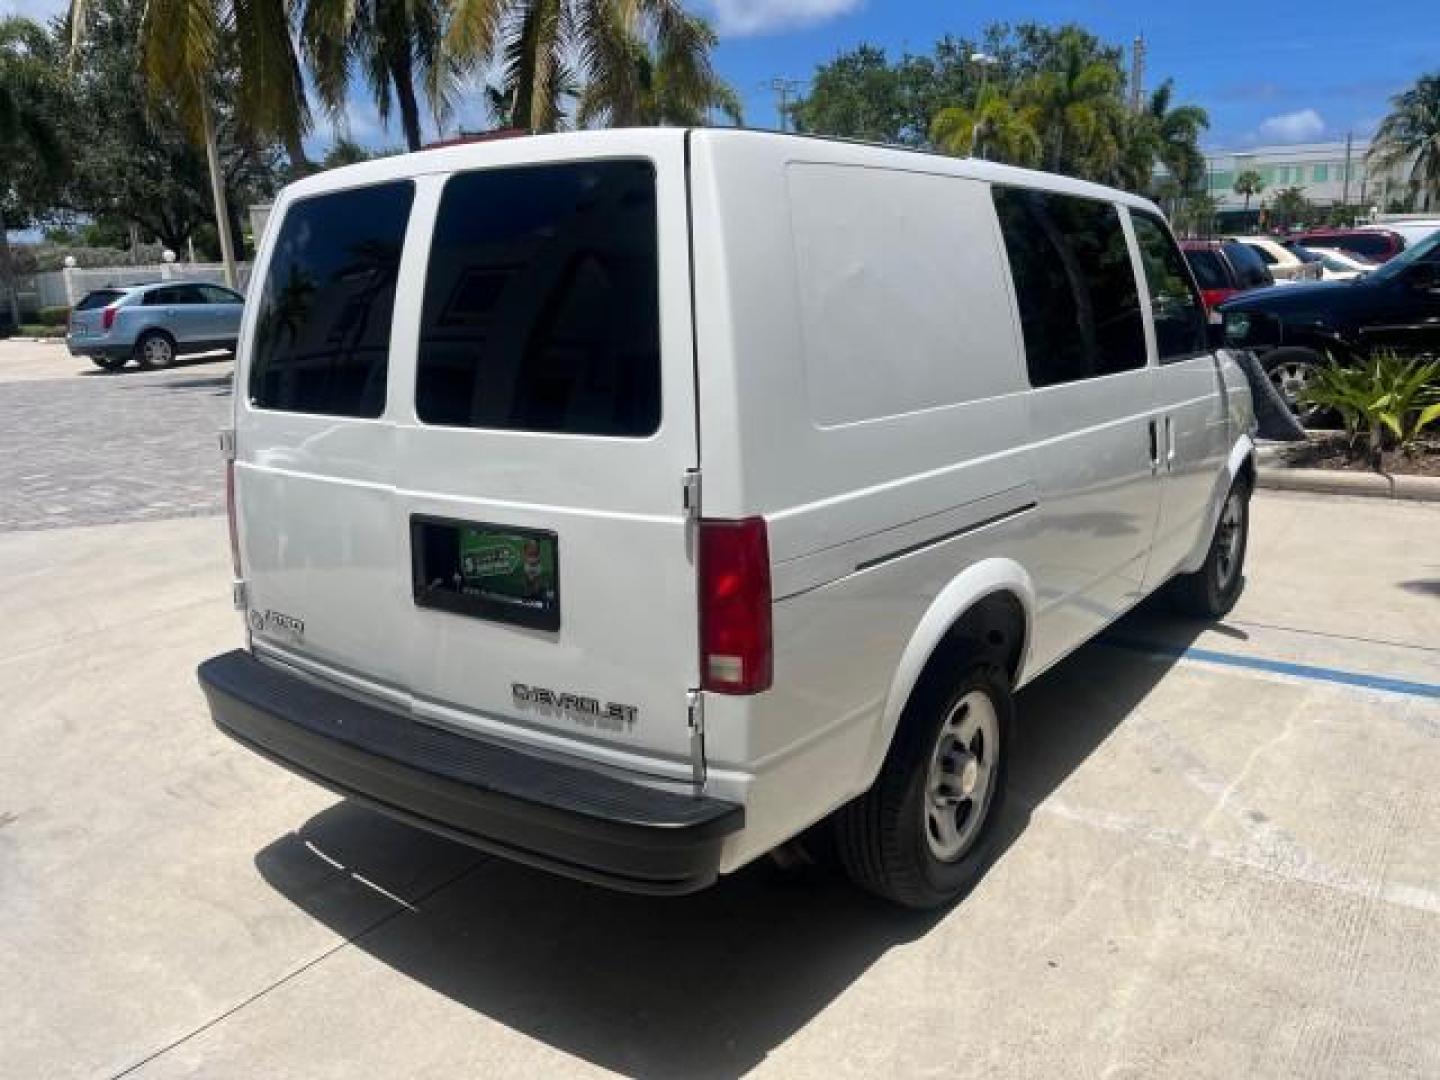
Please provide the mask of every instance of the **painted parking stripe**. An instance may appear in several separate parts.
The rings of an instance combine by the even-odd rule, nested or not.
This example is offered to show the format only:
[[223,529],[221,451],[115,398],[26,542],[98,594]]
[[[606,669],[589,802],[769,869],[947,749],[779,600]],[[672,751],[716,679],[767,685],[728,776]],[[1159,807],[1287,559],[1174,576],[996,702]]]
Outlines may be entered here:
[[1251,657],[1194,647],[1178,647],[1106,634],[1101,640],[1106,645],[1168,658],[1195,660],[1231,667],[1263,671],[1307,679],[1425,698],[1440,699],[1440,684],[1421,682],[1315,665],[1302,664],[1259,657]]

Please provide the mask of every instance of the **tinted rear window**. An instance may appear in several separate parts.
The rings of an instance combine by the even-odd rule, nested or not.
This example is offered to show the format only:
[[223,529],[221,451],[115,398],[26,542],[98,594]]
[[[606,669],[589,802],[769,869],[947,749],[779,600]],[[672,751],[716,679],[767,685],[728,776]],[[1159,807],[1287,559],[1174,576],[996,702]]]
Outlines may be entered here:
[[1387,236],[1358,233],[1346,235],[1336,241],[1335,246],[1373,258],[1384,258],[1390,255],[1393,249],[1392,241]]
[[430,255],[419,348],[416,405],[421,420],[432,424],[588,435],[644,436],[655,432],[660,422],[660,359],[656,196],[654,168],[647,162],[605,161],[488,170],[457,175],[449,180],[441,199]]
[[1223,248],[1235,269],[1238,279],[1237,283],[1240,288],[1249,289],[1273,284],[1273,277],[1259,255],[1249,246],[1239,242],[1232,241],[1224,244]]
[[89,293],[77,304],[75,310],[84,311],[102,308],[123,296],[123,292],[116,290],[97,290]]
[[263,408],[357,417],[378,417],[384,409],[388,352],[398,268],[414,187],[406,181],[339,192],[300,200],[290,207],[281,226],[258,300],[249,389],[253,403]]
[[1220,257],[1214,251],[1198,250],[1184,252],[1198,283],[1202,289],[1222,289],[1230,287],[1227,271]]
[[1126,239],[1115,206],[1104,202],[1031,190],[997,187],[993,190],[1017,295],[1031,385],[1041,387],[1145,367],[1147,356],[1137,285]]

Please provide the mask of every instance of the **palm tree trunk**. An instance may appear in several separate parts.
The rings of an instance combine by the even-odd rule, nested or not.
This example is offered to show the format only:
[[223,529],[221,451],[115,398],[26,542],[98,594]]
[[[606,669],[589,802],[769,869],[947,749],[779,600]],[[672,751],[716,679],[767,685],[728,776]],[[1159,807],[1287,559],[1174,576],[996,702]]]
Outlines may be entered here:
[[313,171],[313,166],[304,149],[302,140],[298,132],[292,131],[287,133],[284,142],[293,172],[298,176],[307,175]]
[[3,280],[5,294],[13,327],[18,330],[21,319],[12,253],[2,213],[0,216],[0,276]]
[[224,180],[220,164],[217,139],[209,99],[202,99],[201,106],[202,124],[214,206],[216,227],[220,245],[226,286],[236,288],[237,277]]
[[418,151],[423,147],[419,111],[414,85],[412,60],[407,48],[396,54],[390,62],[391,76],[400,110],[403,131],[410,151]]

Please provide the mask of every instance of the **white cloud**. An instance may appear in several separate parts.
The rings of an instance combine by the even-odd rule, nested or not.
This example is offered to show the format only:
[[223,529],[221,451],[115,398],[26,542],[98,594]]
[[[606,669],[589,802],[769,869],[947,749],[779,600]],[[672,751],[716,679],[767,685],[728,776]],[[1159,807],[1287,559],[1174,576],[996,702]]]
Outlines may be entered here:
[[1326,125],[1320,114],[1313,107],[1271,117],[1263,121],[1259,126],[1259,137],[1263,140],[1281,143],[1295,143],[1316,140],[1326,132]]
[[708,0],[707,6],[714,17],[717,31],[723,35],[747,36],[812,25],[844,15],[861,7],[866,0]]

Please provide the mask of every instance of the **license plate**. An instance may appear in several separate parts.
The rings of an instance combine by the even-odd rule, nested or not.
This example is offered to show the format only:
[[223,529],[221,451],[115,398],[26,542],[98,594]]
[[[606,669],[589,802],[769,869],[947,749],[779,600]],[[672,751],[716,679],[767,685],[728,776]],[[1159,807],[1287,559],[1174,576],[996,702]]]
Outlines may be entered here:
[[558,539],[554,532],[479,522],[470,522],[416,515],[411,520],[413,594],[416,605],[547,631],[558,631],[560,624],[560,593]]

